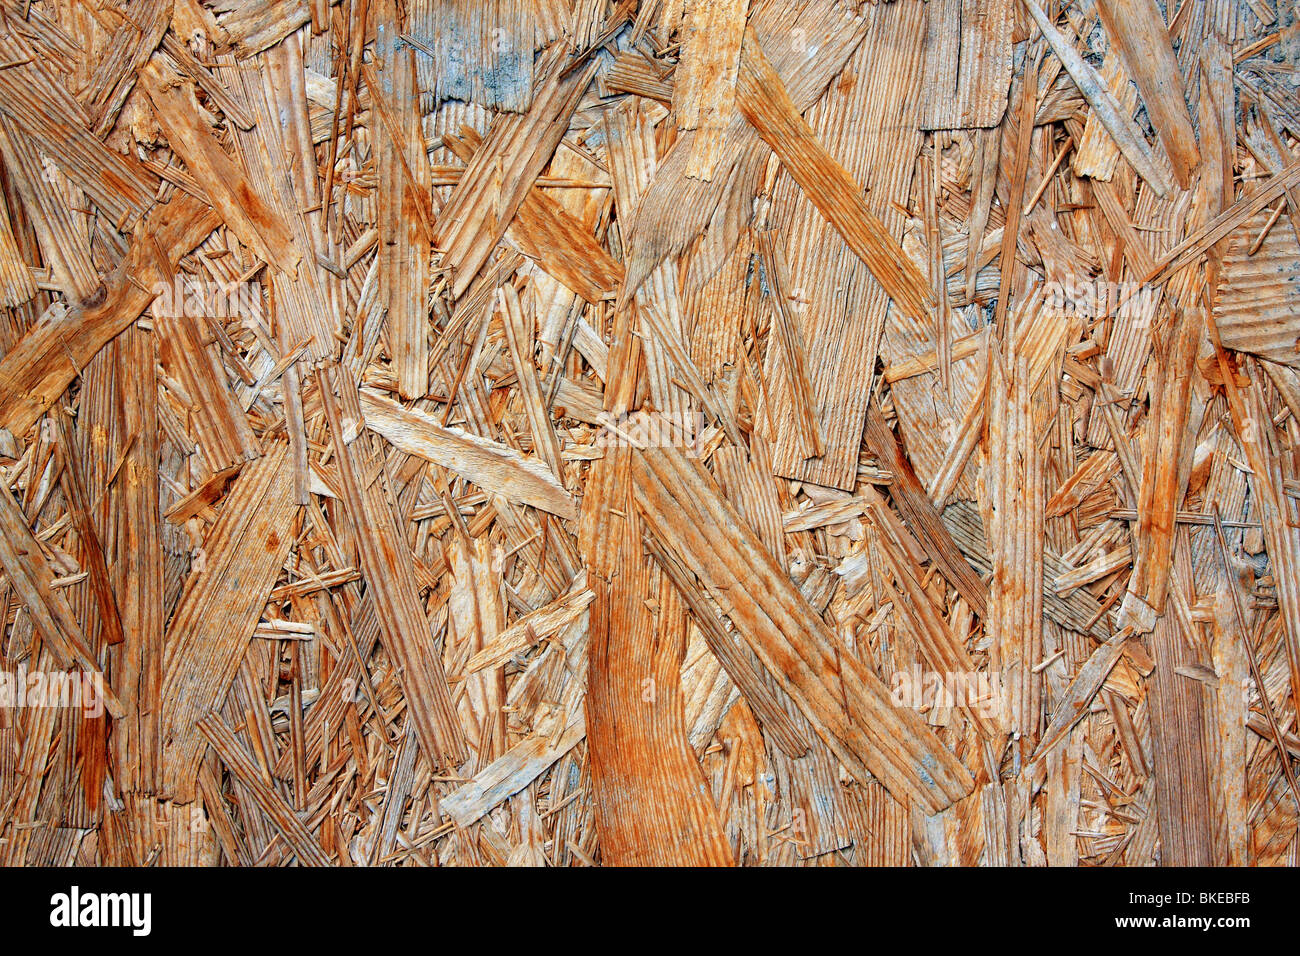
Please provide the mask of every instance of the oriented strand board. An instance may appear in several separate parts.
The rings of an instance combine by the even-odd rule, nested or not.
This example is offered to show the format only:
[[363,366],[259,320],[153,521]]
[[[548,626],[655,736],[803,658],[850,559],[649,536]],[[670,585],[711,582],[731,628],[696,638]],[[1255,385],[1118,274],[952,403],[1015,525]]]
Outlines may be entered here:
[[354,0],[142,0],[126,5],[5,3],[0,41],[0,863],[17,866],[1014,866],[1291,865],[1300,857],[1300,453],[1300,107],[1291,85],[1295,32],[1267,3],[991,0]]

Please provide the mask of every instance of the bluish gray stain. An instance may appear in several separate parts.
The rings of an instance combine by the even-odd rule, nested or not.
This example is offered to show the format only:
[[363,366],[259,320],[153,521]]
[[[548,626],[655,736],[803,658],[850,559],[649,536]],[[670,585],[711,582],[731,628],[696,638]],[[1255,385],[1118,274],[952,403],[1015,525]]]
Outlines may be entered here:
[[926,754],[921,759],[918,769],[918,773],[926,785],[931,788],[937,788],[937,784],[934,778],[928,770],[937,770],[936,762],[932,755]]

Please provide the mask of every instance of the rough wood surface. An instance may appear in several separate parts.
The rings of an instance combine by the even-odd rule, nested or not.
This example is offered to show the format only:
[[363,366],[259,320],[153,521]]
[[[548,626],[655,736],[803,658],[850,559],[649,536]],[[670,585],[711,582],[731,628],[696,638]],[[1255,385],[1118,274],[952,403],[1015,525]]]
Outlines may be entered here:
[[1024,866],[1289,865],[1300,859],[1300,504],[1300,106],[1295,11],[1275,0],[1064,0],[239,0],[30,1],[0,9],[0,861],[7,865],[401,866]]

